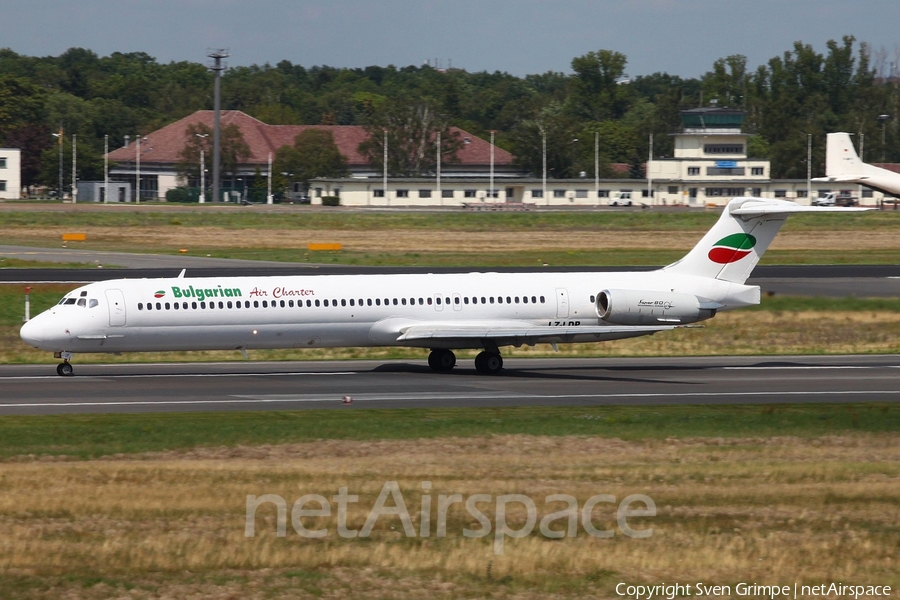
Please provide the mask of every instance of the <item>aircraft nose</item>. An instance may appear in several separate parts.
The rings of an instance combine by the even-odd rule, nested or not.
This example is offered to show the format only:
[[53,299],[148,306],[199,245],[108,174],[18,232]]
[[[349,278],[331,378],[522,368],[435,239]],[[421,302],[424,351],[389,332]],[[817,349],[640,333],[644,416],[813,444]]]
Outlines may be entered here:
[[20,330],[20,338],[27,344],[34,347],[39,347],[42,341],[41,334],[41,326],[33,320],[32,320],[25,323]]

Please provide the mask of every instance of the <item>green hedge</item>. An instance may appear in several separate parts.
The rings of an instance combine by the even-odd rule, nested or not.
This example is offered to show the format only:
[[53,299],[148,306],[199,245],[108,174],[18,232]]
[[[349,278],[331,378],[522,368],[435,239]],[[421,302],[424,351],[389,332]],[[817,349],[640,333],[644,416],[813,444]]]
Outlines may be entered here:
[[323,206],[340,206],[340,198],[337,196],[324,196],[321,198]]

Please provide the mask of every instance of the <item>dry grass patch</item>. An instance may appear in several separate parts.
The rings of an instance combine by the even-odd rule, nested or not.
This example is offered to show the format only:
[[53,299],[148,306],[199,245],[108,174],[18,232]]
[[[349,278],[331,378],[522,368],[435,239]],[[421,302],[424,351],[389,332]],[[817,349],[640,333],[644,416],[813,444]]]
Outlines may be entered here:
[[[643,250],[664,248],[687,251],[695,245],[706,230],[682,230],[636,231],[629,229],[594,231],[574,230],[564,231],[466,231],[438,232],[426,229],[379,229],[363,230],[329,229],[241,229],[218,227],[189,227],[152,225],[136,227],[78,227],[88,235],[87,247],[143,248],[145,252],[165,248],[246,249],[305,249],[310,242],[340,242],[346,250],[357,252],[397,252],[463,253],[480,254],[501,252],[635,249]],[[776,238],[771,247],[775,250],[830,250],[847,246],[848,235],[852,235],[852,250],[897,249],[897,232],[883,230],[853,231],[829,231],[825,232],[785,231]],[[72,230],[72,226],[50,226],[38,228],[12,227],[6,233],[22,242],[58,245],[61,234]]]
[[[900,436],[893,433],[812,438],[688,439],[629,441],[597,437],[502,436],[401,441],[327,441],[279,446],[199,449],[80,462],[27,460],[0,464],[0,584],[14,585],[28,598],[75,597],[345,597],[349,593],[377,598],[462,597],[530,598],[615,597],[613,586],[620,581],[653,583],[679,581],[782,583],[832,581],[900,585],[896,564],[900,533]],[[302,538],[289,527],[285,538],[275,536],[276,515],[272,504],[258,509],[256,537],[244,537],[246,495],[278,494],[291,504],[303,494],[316,493],[329,498],[345,485],[360,501],[349,505],[348,527],[361,528],[385,481],[397,481],[418,530],[423,481],[431,481],[435,506],[438,494],[528,494],[544,514],[563,507],[543,504],[546,494],[569,493],[582,503],[593,494],[648,494],[658,505],[657,517],[634,519],[635,527],[654,529],[649,539],[595,539],[580,532],[576,539],[549,540],[537,533],[507,543],[503,556],[492,554],[491,538],[467,539],[461,529],[478,527],[460,504],[450,509],[446,538],[433,537],[407,539],[397,517],[380,517],[369,540],[337,537],[335,517],[305,520],[307,527],[327,527],[329,536],[316,540]],[[613,510],[601,504],[594,514],[598,528],[616,528]],[[66,582],[67,574],[91,574],[97,580]],[[509,517],[512,527],[522,526],[525,514],[514,510]],[[36,581],[58,583],[51,591],[38,589]]]

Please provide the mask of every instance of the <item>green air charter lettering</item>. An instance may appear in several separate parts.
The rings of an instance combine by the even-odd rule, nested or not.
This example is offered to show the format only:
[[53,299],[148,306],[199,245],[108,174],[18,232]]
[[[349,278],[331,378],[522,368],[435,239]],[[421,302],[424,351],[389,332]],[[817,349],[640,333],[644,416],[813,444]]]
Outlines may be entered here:
[[194,288],[194,285],[187,288],[183,288],[172,286],[173,298],[194,298],[199,301],[203,301],[210,298],[227,297],[242,297],[242,291],[238,288],[224,288],[220,285],[214,288]]

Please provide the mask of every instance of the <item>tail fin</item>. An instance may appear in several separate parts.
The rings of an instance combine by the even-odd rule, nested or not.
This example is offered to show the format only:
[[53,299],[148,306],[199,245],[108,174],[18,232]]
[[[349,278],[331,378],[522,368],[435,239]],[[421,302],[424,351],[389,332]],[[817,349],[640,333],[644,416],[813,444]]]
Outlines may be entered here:
[[827,133],[826,148],[826,178],[838,181],[850,181],[864,177],[865,168],[853,145],[849,134],[844,132]]
[[745,282],[790,214],[801,212],[851,212],[869,209],[834,207],[815,207],[799,205],[788,201],[748,197],[739,197],[731,200],[716,223],[690,252],[684,258],[664,268],[666,272],[703,277],[741,284]]

